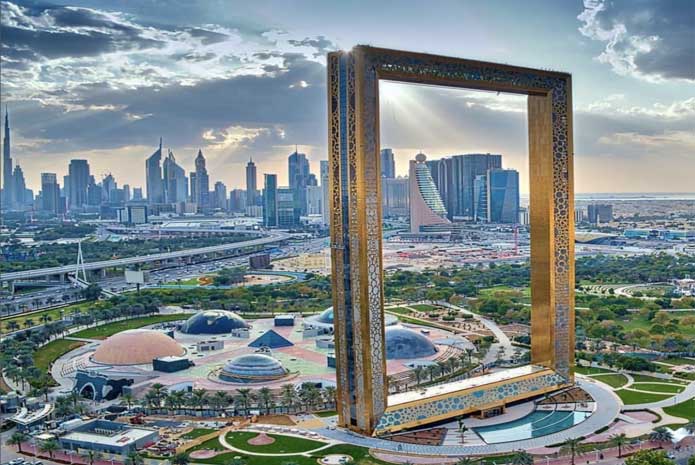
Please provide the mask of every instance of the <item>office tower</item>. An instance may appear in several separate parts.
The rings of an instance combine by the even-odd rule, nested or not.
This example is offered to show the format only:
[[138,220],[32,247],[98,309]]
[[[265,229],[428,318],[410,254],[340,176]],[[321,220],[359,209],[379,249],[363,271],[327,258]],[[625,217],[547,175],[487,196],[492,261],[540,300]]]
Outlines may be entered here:
[[14,194],[13,169],[10,149],[10,138],[9,117],[7,107],[6,107],[3,142],[3,168],[2,203],[3,207],[10,208],[14,207]]
[[269,228],[278,226],[277,207],[277,175],[273,174],[265,174],[264,177],[263,207],[263,223],[265,227]]
[[162,139],[160,138],[159,148],[145,161],[146,173],[146,188],[147,200],[149,204],[158,204],[164,202],[164,191],[161,166],[162,152]]
[[134,187],[133,190],[132,200],[135,201],[142,201],[143,199],[142,188],[140,187]]
[[227,205],[227,188],[225,184],[221,181],[217,181],[214,186],[214,207],[226,211],[228,210]]
[[123,201],[125,202],[129,202],[131,199],[131,189],[129,184],[124,184],[123,187]]
[[117,202],[117,196],[116,192],[117,188],[117,184],[112,174],[107,174],[103,179],[101,183],[102,189],[101,196],[102,194],[102,202]]
[[102,186],[95,183],[94,176],[90,175],[87,188],[87,199],[86,204],[89,206],[100,206],[102,202]]
[[459,210],[457,215],[468,219],[472,219],[474,215],[474,181],[476,176],[486,174],[489,170],[502,168],[502,156],[498,154],[491,154],[468,154],[452,157],[453,158],[460,157],[459,162],[454,164],[453,169],[453,185],[460,185],[460,204],[457,206]]
[[11,197],[14,203],[14,208],[23,210],[27,204],[27,190],[24,176],[22,168],[17,164],[16,164],[13,171],[12,178],[12,183],[13,193]]
[[415,160],[410,160],[409,173],[409,199],[411,233],[420,233],[422,226],[445,224],[449,223],[446,209],[435,184],[432,178],[431,173],[426,163],[426,154],[420,153],[416,155]]
[[519,217],[518,224],[526,226],[530,225],[530,213],[528,208],[520,207],[519,210]]
[[246,166],[246,202],[249,206],[253,205],[257,205],[258,200],[257,181],[257,173],[256,166],[252,159],[250,158]]
[[240,213],[245,211],[247,204],[247,193],[242,189],[231,189],[229,196],[229,211],[236,213]]
[[60,199],[60,188],[57,182],[57,177],[55,173],[41,173],[41,210],[47,212],[56,214],[59,213]]
[[574,217],[575,221],[576,225],[585,221],[585,215],[584,211],[585,210],[580,207],[575,207]]
[[474,221],[486,222],[489,221],[488,210],[489,205],[488,202],[488,174],[478,175],[474,178],[474,213],[473,217]]
[[509,169],[490,169],[487,175],[488,203],[488,221],[494,223],[510,223],[514,224],[518,223],[519,215],[519,175],[518,171]]
[[330,212],[329,201],[329,164],[327,160],[320,160],[320,179],[322,195],[322,221],[324,225],[328,225],[330,221],[329,210]]
[[175,203],[186,202],[188,198],[188,181],[185,175],[185,170],[179,165],[176,162],[173,152],[169,149],[168,154],[163,163],[164,202],[170,204]]
[[82,209],[87,203],[87,190],[90,180],[90,169],[87,160],[75,159],[76,160],[71,160],[68,169],[69,175],[69,185],[67,186],[68,194],[67,196],[69,209]]
[[289,187],[294,193],[295,208],[299,209],[301,215],[306,214],[305,208],[306,202],[306,193],[305,189],[308,183],[310,172],[310,168],[308,160],[305,154],[296,151],[288,157],[288,173]]
[[384,218],[393,217],[404,217],[409,215],[409,179],[406,177],[400,177],[398,178],[382,178],[382,214]]
[[610,223],[613,219],[613,213],[611,204],[590,204],[587,208],[588,221],[593,224],[606,223]]
[[277,189],[277,201],[276,205],[277,215],[277,226],[280,228],[292,228],[299,225],[300,211],[297,207],[297,203],[294,195],[296,191],[294,189],[282,187]]
[[308,215],[321,215],[323,211],[323,196],[322,187],[315,185],[308,185],[306,188],[306,203],[305,210]]
[[195,193],[192,192],[192,201],[197,204],[199,210],[209,206],[209,176],[206,167],[206,161],[202,153],[202,150],[199,149],[198,153],[195,159],[195,176],[191,175],[192,186],[195,185]]
[[381,177],[390,179],[395,178],[395,163],[393,151],[389,148],[385,148],[380,151]]

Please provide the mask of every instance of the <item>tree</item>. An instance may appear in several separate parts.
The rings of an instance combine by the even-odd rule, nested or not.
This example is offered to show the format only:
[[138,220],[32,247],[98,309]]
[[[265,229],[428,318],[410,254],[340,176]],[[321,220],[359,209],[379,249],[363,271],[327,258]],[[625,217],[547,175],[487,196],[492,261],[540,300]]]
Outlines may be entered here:
[[622,458],[622,448],[630,443],[625,433],[621,433],[619,434],[615,434],[610,436],[610,440],[613,445],[618,448],[618,458]]
[[92,283],[82,290],[81,293],[84,298],[89,301],[94,301],[98,299],[101,294],[102,290],[100,286],[96,284]]
[[237,393],[236,402],[242,405],[245,415],[248,415],[251,400],[253,395],[251,389],[247,388],[241,388],[237,389]]
[[42,442],[39,446],[39,451],[48,453],[50,458],[53,459],[53,455],[56,450],[60,449],[59,443],[54,439],[50,439]]
[[130,393],[125,393],[122,395],[122,399],[126,404],[127,408],[130,409],[134,400],[134,398],[132,394]]
[[286,408],[288,413],[293,406],[295,402],[296,396],[296,391],[294,385],[290,384],[284,384],[281,388],[281,398],[280,403]]
[[414,369],[414,374],[416,379],[416,383],[418,387],[419,386],[421,382],[425,372],[425,368],[423,366],[419,365]]
[[664,451],[650,450],[641,450],[625,460],[625,465],[672,465],[676,464],[672,460],[668,459]]
[[22,444],[28,437],[26,434],[20,431],[15,431],[8,440],[7,443],[10,445],[16,445],[18,449],[18,452],[22,453],[22,447],[21,449]]
[[560,452],[563,454],[569,454],[571,458],[571,465],[575,465],[575,457],[583,452],[585,448],[581,443],[581,439],[577,438],[571,438],[566,440],[561,447]]
[[274,403],[271,389],[265,386],[258,390],[258,397],[260,402],[265,409],[267,415],[271,414],[270,413],[270,408],[274,406]]
[[128,453],[126,458],[125,461],[125,465],[143,465],[144,463],[144,459],[142,455],[135,450],[133,450]]
[[190,455],[184,452],[182,452],[174,455],[171,459],[171,461],[172,465],[188,465],[190,462]]
[[81,456],[86,459],[89,465],[93,465],[94,461],[100,459],[102,456],[102,454],[96,451],[91,450],[87,450],[85,454]]
[[518,451],[513,456],[511,461],[512,465],[533,465],[534,460],[532,455],[525,451]]
[[669,443],[672,441],[673,437],[672,433],[667,428],[663,427],[658,427],[652,431],[649,435],[650,440],[657,443],[662,447],[665,443]]

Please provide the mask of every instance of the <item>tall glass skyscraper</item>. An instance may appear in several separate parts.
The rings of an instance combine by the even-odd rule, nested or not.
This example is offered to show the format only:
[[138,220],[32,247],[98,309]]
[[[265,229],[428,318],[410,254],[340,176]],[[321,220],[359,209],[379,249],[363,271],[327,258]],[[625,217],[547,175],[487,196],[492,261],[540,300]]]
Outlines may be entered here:
[[273,174],[265,174],[264,177],[263,207],[263,223],[265,227],[269,228],[278,226],[277,203],[277,175]]
[[258,195],[257,190],[257,173],[256,166],[252,159],[250,159],[246,166],[246,202],[248,206],[257,205],[257,199]]
[[489,204],[488,209],[489,213],[488,217],[490,222],[495,223],[518,223],[520,198],[519,189],[519,174],[516,170],[504,169],[492,169],[488,171],[487,181],[488,187],[488,200]]
[[421,233],[421,226],[428,226],[449,223],[446,209],[426,163],[426,154],[420,153],[416,155],[415,160],[410,161],[409,177],[410,187],[410,215],[411,233]]
[[389,148],[385,148],[380,151],[381,163],[381,177],[390,179],[395,178],[395,161],[393,151]]
[[161,165],[162,151],[162,139],[160,138],[159,148],[145,161],[146,175],[146,194],[148,203],[153,204],[164,203],[164,190]]

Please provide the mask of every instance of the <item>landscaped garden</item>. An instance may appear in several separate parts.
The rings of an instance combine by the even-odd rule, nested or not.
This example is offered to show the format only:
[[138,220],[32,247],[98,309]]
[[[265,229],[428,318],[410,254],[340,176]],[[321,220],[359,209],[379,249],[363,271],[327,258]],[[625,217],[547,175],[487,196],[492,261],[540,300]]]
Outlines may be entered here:
[[633,383],[630,388],[642,391],[648,391],[652,392],[665,393],[676,394],[682,392],[685,388],[685,386],[678,384],[667,384],[667,381],[663,383]]
[[254,445],[248,441],[258,437],[260,433],[245,431],[229,432],[225,438],[230,445],[240,450],[257,453],[283,454],[292,453],[302,453],[317,449],[326,445],[325,442],[318,441],[295,436],[267,434],[266,437],[273,440],[271,443]]
[[173,321],[184,320],[191,316],[189,314],[168,314],[164,315],[156,315],[119,321],[85,329],[70,335],[78,338],[95,339],[104,339],[112,335],[126,330],[139,328],[159,323]]
[[621,389],[614,392],[621,398],[621,399],[625,405],[629,405],[642,404],[656,402],[672,397],[672,394],[656,394],[634,391],[626,389]]
[[65,339],[59,339],[50,342],[37,350],[33,355],[34,365],[38,368],[47,371],[51,363],[52,363],[61,356],[85,344],[85,342]]
[[663,409],[665,413],[690,420],[695,420],[695,398],[694,398],[672,406],[664,407]]
[[595,375],[591,378],[604,383],[614,388],[620,388],[628,383],[627,377],[621,374],[605,374],[601,375]]

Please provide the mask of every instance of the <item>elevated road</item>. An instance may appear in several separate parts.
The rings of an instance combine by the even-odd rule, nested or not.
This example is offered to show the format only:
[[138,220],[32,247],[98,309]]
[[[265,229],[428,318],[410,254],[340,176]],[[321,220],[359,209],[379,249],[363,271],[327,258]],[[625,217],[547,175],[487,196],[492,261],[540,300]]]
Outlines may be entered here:
[[[255,239],[213,246],[147,255],[85,263],[84,270],[100,270],[127,266],[150,262],[161,261],[215,253],[227,252],[248,247],[262,246],[279,243],[288,239],[292,236],[283,232],[276,231],[267,233],[267,236]],[[75,264],[70,265],[6,273],[0,274],[0,281],[5,282],[17,280],[38,278],[65,274],[75,271]]]

